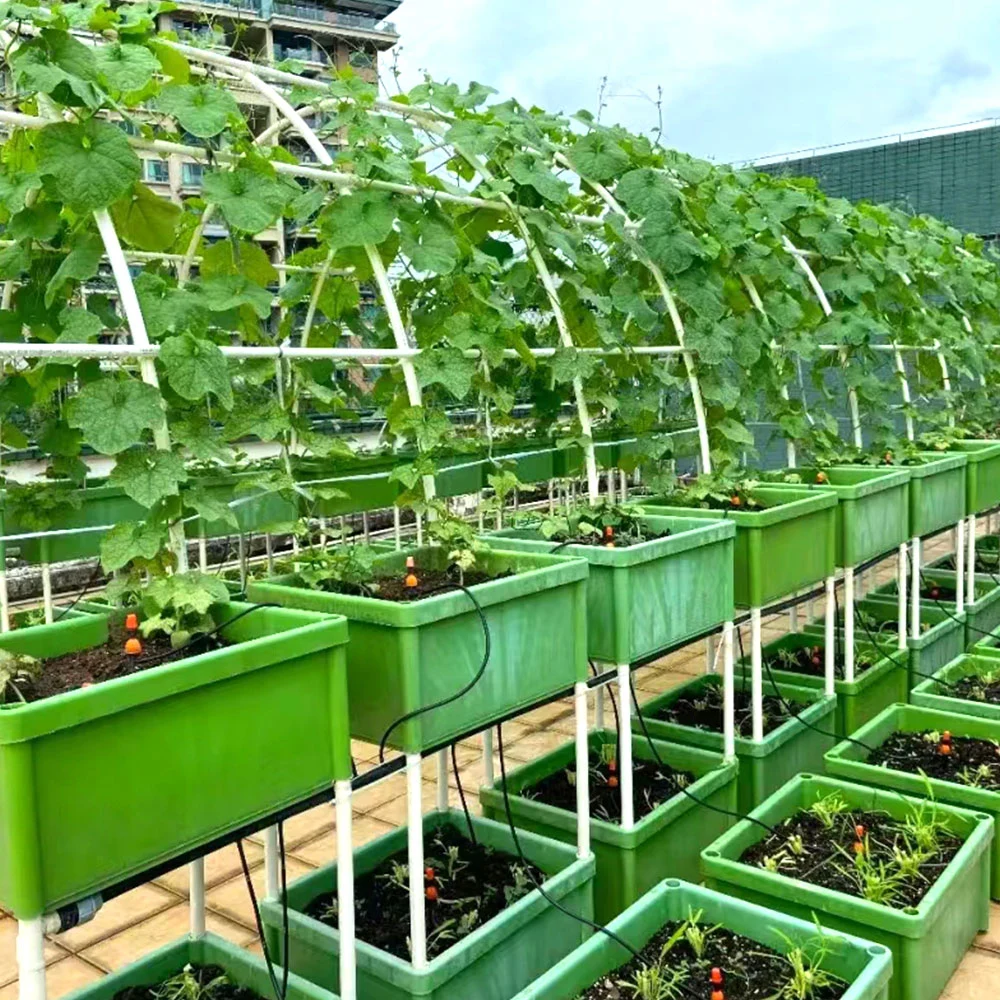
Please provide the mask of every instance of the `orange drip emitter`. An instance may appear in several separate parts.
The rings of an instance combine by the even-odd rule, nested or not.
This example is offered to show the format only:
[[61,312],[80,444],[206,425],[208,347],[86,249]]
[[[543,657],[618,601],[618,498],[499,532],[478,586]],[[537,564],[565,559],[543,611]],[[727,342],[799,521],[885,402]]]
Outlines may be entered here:
[[406,587],[411,588],[416,588],[419,584],[419,580],[415,573],[415,561],[414,557],[410,556],[406,558],[406,565],[407,573],[404,582]]
[[952,737],[949,731],[942,732],[942,734],[939,746],[939,753],[942,755],[950,755],[952,751]]
[[604,532],[605,546],[609,548],[615,548],[614,532],[614,528],[609,525],[605,527]]
[[130,637],[125,641],[124,651],[127,656],[136,656],[142,653],[142,646],[140,640],[135,637]]
[[131,612],[126,615],[125,622],[125,629],[130,632],[135,632],[138,628],[138,617],[136,613]]

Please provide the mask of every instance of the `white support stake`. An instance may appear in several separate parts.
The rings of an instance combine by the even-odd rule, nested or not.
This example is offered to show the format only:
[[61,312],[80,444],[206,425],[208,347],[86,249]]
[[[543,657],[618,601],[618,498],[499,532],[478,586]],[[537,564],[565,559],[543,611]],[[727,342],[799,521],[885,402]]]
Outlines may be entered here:
[[965,520],[961,519],[956,526],[956,544],[955,548],[956,558],[956,582],[955,611],[956,615],[960,615],[964,612],[965,600],[964,596],[965,578],[965,553],[966,549],[965,530]]
[[51,568],[49,562],[43,562],[40,567],[43,593],[43,602],[45,621],[46,624],[52,624],[54,620],[54,613],[52,593]]
[[414,969],[423,971],[427,966],[423,831],[422,814],[422,759],[420,754],[406,754],[408,835],[408,855],[411,959]]
[[967,603],[971,605],[976,600],[975,591],[976,563],[977,520],[976,514],[968,515],[966,532],[968,551],[967,550],[966,567],[967,574],[966,597]]
[[207,544],[207,540],[204,534],[199,534],[198,543],[199,569],[204,573],[208,571]]
[[855,572],[853,567],[845,567],[844,572],[845,606],[844,613],[845,659],[845,682],[853,683],[855,676],[855,635],[854,622],[855,600]]
[[734,675],[734,623],[729,621],[724,624],[722,637],[723,645],[723,691],[724,713],[723,725],[724,737],[724,756],[727,761],[735,759],[735,698]]
[[0,632],[6,632],[10,630],[10,622],[9,601],[5,563],[5,557],[2,553],[2,547],[0,547],[0,560],[3,564],[0,567]]
[[449,752],[446,748],[436,753],[436,774],[437,778],[436,805],[438,811],[446,811],[448,807],[448,764]]
[[577,858],[587,858],[591,856],[590,833],[589,782],[588,689],[586,682],[576,682],[575,687],[574,704],[575,712],[576,805],[577,809]]
[[494,745],[492,728],[487,728],[482,734],[484,777],[484,787],[492,787],[495,782],[494,753]]
[[706,674],[710,674],[715,672],[715,658],[716,654],[715,637],[712,634],[705,639],[705,655],[706,659],[705,670]]
[[825,579],[826,598],[825,603],[825,628],[824,639],[825,645],[824,656],[825,678],[825,693],[827,697],[835,695],[835,662],[834,651],[835,647],[836,609],[835,593],[836,577],[832,575]]
[[278,830],[277,826],[272,826],[265,829],[264,836],[265,884],[265,898],[272,900],[278,899],[280,894],[280,867]]
[[904,543],[899,546],[897,558],[898,621],[897,625],[898,633],[898,648],[904,651],[908,648],[907,635],[907,586],[908,582],[907,561],[908,546]]
[[19,991],[19,1000],[46,1000],[46,978],[45,971],[43,918],[39,916],[28,920],[18,920],[18,929],[16,941],[16,953],[18,969]]
[[265,545],[267,569],[269,575],[273,575],[274,571],[274,560],[273,539],[271,533],[265,533]]
[[393,505],[393,512],[394,539],[396,551],[398,551],[402,548],[401,541],[401,513],[400,509],[397,505]]
[[619,694],[619,751],[620,759],[618,763],[622,804],[622,812],[621,829],[626,832],[631,831],[634,827],[633,759],[632,748],[632,718],[630,684],[630,665],[625,663],[617,666],[617,683]]
[[751,631],[751,687],[752,709],[752,739],[756,742],[760,742],[764,739],[763,718],[763,692],[761,607],[755,607],[750,609]]
[[607,486],[607,504],[612,505],[616,504],[615,491],[615,470],[610,468],[606,472]]
[[351,788],[351,780],[338,780],[335,784],[335,806],[336,822],[339,959],[340,984],[339,991],[340,1000],[357,1000],[356,973],[356,942],[353,856]]
[[206,934],[206,901],[205,868],[204,858],[199,858],[189,863],[189,907],[190,937],[197,940]]
[[911,562],[910,624],[911,639],[915,641],[919,639],[921,619],[920,590],[921,551],[921,541],[920,537],[913,537],[910,542]]

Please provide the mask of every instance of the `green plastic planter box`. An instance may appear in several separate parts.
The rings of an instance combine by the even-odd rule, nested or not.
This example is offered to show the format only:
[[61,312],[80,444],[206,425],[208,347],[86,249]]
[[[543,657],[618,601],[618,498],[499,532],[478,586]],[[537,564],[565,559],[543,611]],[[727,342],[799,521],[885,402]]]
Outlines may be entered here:
[[[220,633],[238,644],[33,703],[0,709],[0,903],[21,918],[34,917],[177,854],[351,776],[345,657],[347,626],[344,619],[276,608],[257,608]],[[108,616],[95,614],[2,634],[0,648],[40,657],[54,657],[107,641]],[[211,612],[221,625],[252,606],[233,602],[215,606]]]
[[[554,461],[555,447],[552,441],[546,438],[530,438],[512,442],[494,450],[494,457],[501,465],[513,461],[518,479],[524,483],[536,483],[545,482],[554,478]],[[494,471],[488,464],[484,469],[484,486],[487,482],[486,476]]]
[[[65,1000],[113,1000],[120,993],[134,987],[157,986],[181,972],[187,964],[221,967],[233,983],[252,991],[265,1000],[273,999],[273,990],[266,965],[262,959],[213,934],[209,933],[197,939],[185,938],[169,944],[67,996]],[[299,977],[289,974],[286,1000],[338,1000],[333,994]],[[282,969],[275,969],[280,983],[284,974]]]
[[477,453],[465,453],[446,459],[436,471],[435,480],[439,497],[449,497],[476,494],[483,488],[487,469],[489,464],[487,460]]
[[642,507],[647,514],[671,514],[683,517],[698,517],[716,520],[732,520],[736,526],[734,561],[734,591],[736,604],[745,607],[760,607],[773,600],[815,583],[833,574],[835,562],[836,495],[830,492],[784,487],[760,486],[750,494],[767,508],[757,511],[725,511],[665,505],[654,498],[643,502]]
[[[709,886],[753,903],[773,907],[806,921],[818,918],[822,925],[883,945],[892,952],[894,970],[889,989],[889,1000],[936,1000],[977,935],[989,926],[990,847],[993,836],[992,816],[938,804],[937,813],[955,835],[966,839],[961,849],[916,908],[895,909],[738,862],[743,852],[766,834],[748,819],[739,822],[702,853],[702,868]],[[891,792],[807,774],[796,777],[753,812],[754,818],[774,826],[831,793],[837,792],[854,808],[881,811],[900,821],[926,802]]]
[[[736,735],[736,753],[739,760],[738,791],[738,809],[744,813],[765,799],[801,770],[821,770],[824,753],[835,743],[836,696],[826,697],[821,690],[778,684],[782,695],[808,724],[830,733],[824,736],[793,717],[765,737],[761,743]],[[717,675],[706,675],[692,679],[640,707],[650,734],[655,739],[675,742],[721,753],[724,749],[722,733],[681,725],[655,718],[655,714],[682,697],[696,695],[709,686],[722,683]]]
[[927,459],[923,464],[906,467],[911,474],[909,500],[909,526],[912,537],[923,536],[955,524],[966,515],[966,471],[968,460],[964,454],[950,453],[925,453],[921,456]]
[[[975,594],[971,602],[966,594],[964,609],[965,621],[965,637],[966,647],[970,647],[982,639],[986,639],[995,630],[1000,627],[1000,587],[990,574],[975,574],[974,580]],[[954,571],[939,569],[926,569],[922,571],[925,581],[938,583],[951,588],[956,586],[957,575]],[[935,601],[925,601],[924,605],[940,610]],[[949,611],[954,611],[949,602],[941,601]]]
[[975,716],[1000,723],[1000,705],[960,698],[949,686],[966,677],[981,675],[995,672],[1000,666],[995,648],[992,655],[979,655],[975,652],[961,655],[937,671],[932,678],[924,680],[913,688],[910,699],[914,705],[943,711],[954,712],[967,716]]
[[[929,787],[934,800],[991,815],[995,824],[992,851],[991,898],[1000,899],[1000,792],[966,785],[867,763],[868,753],[861,747],[846,741],[839,744],[826,755],[826,770],[831,775],[862,784],[901,791],[914,796],[927,796]],[[953,736],[993,740],[1000,739],[1000,722],[967,716],[957,712],[943,711],[910,705],[900,704],[889,708],[852,735],[860,742],[877,748],[895,732],[950,731]]]
[[[535,890],[433,959],[424,970],[414,970],[412,964],[365,943],[359,936],[357,943],[358,997],[367,1000],[406,1000],[419,997],[434,1000],[507,1000],[576,948],[592,933],[589,927],[556,909]],[[302,912],[314,898],[335,888],[337,867],[334,863],[310,873],[288,885],[289,969],[326,990],[339,988],[339,932]],[[571,912],[592,921],[594,858],[578,859],[574,848],[524,832],[517,835],[525,856],[546,874],[545,892]],[[355,876],[366,873],[406,846],[408,830],[400,827],[355,851]],[[475,817],[471,819],[479,842],[516,856],[509,827]],[[261,913],[272,954],[282,957],[282,902],[269,900],[261,903]],[[445,822],[464,832],[468,829],[462,812],[431,813],[424,818],[424,834]]]
[[[732,572],[734,525],[728,522],[708,522],[695,518],[645,517],[643,523],[648,532],[670,532],[669,536],[618,549],[573,544],[558,548],[558,553],[584,559],[590,564],[587,592],[588,655],[592,658],[614,664],[630,663],[733,618]],[[489,535],[491,543],[509,550],[542,553],[552,552],[556,544],[540,537],[536,530],[511,528]]]
[[[653,740],[659,758],[669,766],[695,774],[696,780],[687,789],[692,797],[679,792],[636,823],[631,831],[624,831],[620,825],[591,816],[591,842],[597,865],[594,887],[595,912],[598,922],[606,924],[653,886],[667,876],[698,879],[700,850],[731,825],[733,819],[696,803],[694,797],[714,808],[735,811],[737,804],[737,761],[725,762],[720,754]],[[571,742],[508,775],[509,803],[516,826],[571,845],[576,843],[576,813],[520,796],[523,789],[574,763],[575,745]],[[498,821],[506,821],[502,779],[479,792],[485,815]],[[634,735],[632,742],[634,759],[652,761],[656,759],[645,736]],[[590,734],[592,750],[616,741],[616,733],[609,731]]]
[[1000,504],[1000,441],[987,439],[983,440],[966,439],[955,442],[949,446],[950,450],[959,452],[965,455],[968,461],[966,476],[966,514],[971,515],[988,510]]
[[[566,689],[587,678],[586,623],[586,583],[589,567],[583,559],[493,550],[478,557],[488,571],[512,571],[516,574],[471,588],[485,613],[491,640],[491,655],[482,678],[465,696],[439,710],[428,712],[394,729],[389,745],[415,752],[434,747]],[[407,604],[324,592],[291,585],[291,577],[278,577],[269,582],[249,584],[249,599],[347,616],[352,637],[347,653],[352,735],[376,744],[394,722],[411,712],[450,697],[467,685],[482,665],[485,636],[480,618],[468,595],[460,591],[448,592]],[[376,559],[376,569],[403,575],[407,556],[414,555],[417,567],[446,568],[448,554],[440,548],[427,547],[383,554]]]
[[[878,657],[874,663],[862,672],[856,672],[853,683],[838,677],[835,682],[837,704],[836,731],[838,736],[848,735],[860,726],[877,715],[887,706],[907,699],[909,688],[908,666],[904,656],[897,662],[887,657]],[[825,678],[771,667],[770,673],[764,669],[764,694],[774,690],[770,680],[772,676],[777,684],[787,684],[818,690],[825,690]],[[800,632],[789,634],[764,646],[763,650],[764,658],[782,649],[796,649],[813,646],[823,638],[813,633]],[[744,657],[737,665],[737,674],[750,676],[750,657]],[[871,651],[873,647],[863,642],[856,642],[856,656]]]
[[[641,950],[666,924],[683,922],[693,913],[701,912],[703,921],[748,938],[767,948],[786,954],[793,947],[815,945],[817,929],[814,923],[790,917],[777,909],[766,909],[700,886],[669,878],[655,887],[610,923],[609,930],[637,950]],[[513,1000],[576,1000],[586,990],[631,957],[605,934],[597,934],[518,995]],[[849,984],[840,1000],[887,1000],[893,958],[886,947],[823,928],[823,932],[830,940],[830,952],[822,965],[826,971]]]
[[[558,447],[553,456],[553,469],[555,478],[577,477],[586,475],[586,462],[584,448],[578,444],[571,444],[564,446]],[[595,459],[599,468],[606,468],[615,467],[617,460],[617,446],[609,441],[594,440]]]
[[[836,518],[836,564],[842,567],[854,567],[882,554],[895,550],[909,538],[909,508],[908,503],[910,474],[908,469],[868,468],[853,466],[825,466],[820,467],[787,469],[786,474],[799,474],[803,480],[801,484],[769,483],[768,486],[834,492],[838,499]],[[821,471],[827,478],[826,483],[817,483],[816,478]]]
[[[931,626],[916,639],[908,636],[906,651],[899,651],[895,635],[891,636],[886,645],[878,644],[879,650],[899,663],[905,655],[909,665],[909,689],[965,651],[965,613],[956,616],[952,609],[947,611],[921,604],[921,623]],[[895,592],[895,584],[890,584],[893,592],[871,597],[857,603],[858,608],[877,621],[898,624],[898,607]],[[821,621],[804,627],[806,633],[823,634],[825,624]],[[866,641],[868,637],[863,626],[855,622],[855,641]],[[909,613],[905,627],[909,630]]]

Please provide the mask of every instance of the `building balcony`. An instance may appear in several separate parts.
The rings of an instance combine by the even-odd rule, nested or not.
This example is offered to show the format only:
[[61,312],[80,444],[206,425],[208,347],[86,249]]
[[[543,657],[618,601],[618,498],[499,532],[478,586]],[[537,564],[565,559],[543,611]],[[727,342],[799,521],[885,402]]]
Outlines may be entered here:
[[398,30],[393,22],[363,15],[333,10],[316,3],[308,3],[301,0],[274,0],[271,4],[272,13],[274,17],[294,20],[335,29],[339,28],[350,29],[398,38]]

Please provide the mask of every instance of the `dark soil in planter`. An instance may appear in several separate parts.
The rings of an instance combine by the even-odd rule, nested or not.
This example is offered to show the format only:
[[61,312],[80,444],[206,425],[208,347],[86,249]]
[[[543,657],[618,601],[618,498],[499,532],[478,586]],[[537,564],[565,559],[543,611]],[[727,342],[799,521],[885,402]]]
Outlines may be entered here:
[[917,905],[959,851],[963,841],[949,834],[941,821],[934,821],[934,803],[927,802],[922,815],[914,812],[905,824],[882,813],[850,810],[836,792],[811,808],[781,822],[773,834],[745,850],[739,862],[897,909]]
[[1000,705],[1000,674],[992,675],[985,676],[971,675],[960,679],[949,685],[947,692],[948,696],[968,700]]
[[[694,782],[695,777],[692,773],[668,768],[662,769],[653,761],[633,758],[633,797],[636,820],[643,818]],[[621,822],[621,791],[619,781],[619,769],[615,760],[604,761],[597,753],[591,752],[589,780],[591,814],[595,817],[616,824]],[[575,813],[576,809],[576,770],[575,762],[570,767],[559,771],[520,791],[520,796]]]
[[146,986],[130,986],[115,994],[113,1000],[164,1000],[169,997],[186,998],[202,998],[206,1000],[262,1000],[259,994],[248,988],[236,984],[231,981],[223,968],[216,966],[189,965],[176,976],[166,981]]
[[949,733],[926,731],[921,733],[895,732],[869,755],[868,763],[915,774],[922,772],[933,778],[991,790],[1000,790],[1000,749],[990,740],[953,736]]
[[921,599],[929,601],[938,601],[944,604],[954,604],[956,599],[956,588],[942,584],[930,583],[926,583],[921,586],[920,595]]
[[[721,686],[713,686],[705,689],[700,695],[685,696],[658,711],[655,718],[681,725],[723,733],[723,695]],[[752,735],[752,709],[748,678],[744,687],[737,687],[735,694],[735,723],[737,735],[748,737]],[[776,696],[765,694],[763,699],[764,723],[764,733],[767,734],[777,729],[792,717]],[[797,712],[806,707],[792,704]]]
[[[185,659],[226,645],[218,637],[196,638],[183,647],[173,649],[168,636],[160,634],[139,638],[142,648],[139,654],[125,654],[125,642],[138,634],[126,631],[123,626],[110,625],[108,642],[101,645],[42,660],[38,675],[24,682],[15,681],[17,688],[25,702],[35,702],[61,694],[120,678],[134,675],[155,667]],[[9,684],[5,691],[3,704],[10,706],[19,704],[20,700]]]
[[[437,956],[532,891],[547,878],[541,870],[511,855],[474,843],[455,828],[447,825],[425,833],[426,856],[424,877],[428,959]],[[355,878],[357,936],[363,941],[408,962],[409,908],[407,854],[405,847],[370,871]],[[338,926],[336,894],[332,892],[319,895],[305,909],[306,914],[334,928]]]
[[[644,995],[636,991],[636,977],[644,970],[659,969],[668,984],[673,982],[674,990],[648,994],[665,998],[703,997],[707,1000],[715,989],[721,991],[727,1000],[760,1000],[784,996],[783,990],[792,978],[792,970],[784,956],[753,940],[724,929],[689,920],[684,923],[670,923],[656,934],[640,952],[642,962],[633,959],[602,979],[580,996],[577,1000],[635,1000]],[[842,997],[847,984],[835,980],[812,990],[809,1000],[837,1000]],[[706,936],[700,954],[695,951],[684,932],[693,928],[695,941],[699,931]],[[712,975],[716,968],[721,975],[721,983],[713,983]],[[663,950],[675,936],[679,936],[664,955]]]
[[470,587],[510,577],[515,574],[510,571],[492,574],[479,570],[466,570],[462,576],[451,570],[440,570],[417,567],[414,572],[418,582],[415,586],[407,586],[405,570],[396,575],[376,577],[370,585],[349,584],[339,581],[329,581],[323,586],[326,591],[353,596],[361,596],[402,603],[408,603],[447,592],[454,592],[459,584]]
[[640,537],[623,533],[616,534],[610,539],[592,534],[583,534],[568,538],[560,534],[546,540],[553,542],[557,548],[573,545],[614,548],[629,548],[652,541],[671,536],[670,530],[662,532],[645,534]]
[[[817,677],[825,677],[825,646],[820,644],[805,648],[780,650],[764,658],[765,664],[770,666],[771,670],[782,670]],[[855,661],[855,674],[860,674],[874,665],[871,655],[864,652],[856,652]],[[842,657],[835,662],[835,675],[842,680],[846,671]]]

